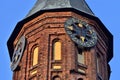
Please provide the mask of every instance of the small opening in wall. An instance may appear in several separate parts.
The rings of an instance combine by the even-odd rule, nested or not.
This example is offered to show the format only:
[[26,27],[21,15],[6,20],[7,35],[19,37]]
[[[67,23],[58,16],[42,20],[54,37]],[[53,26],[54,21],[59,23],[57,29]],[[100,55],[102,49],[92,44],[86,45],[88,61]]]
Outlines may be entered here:
[[78,80],[84,80],[82,78],[78,78]]
[[58,76],[54,76],[52,80],[60,80],[62,79]]

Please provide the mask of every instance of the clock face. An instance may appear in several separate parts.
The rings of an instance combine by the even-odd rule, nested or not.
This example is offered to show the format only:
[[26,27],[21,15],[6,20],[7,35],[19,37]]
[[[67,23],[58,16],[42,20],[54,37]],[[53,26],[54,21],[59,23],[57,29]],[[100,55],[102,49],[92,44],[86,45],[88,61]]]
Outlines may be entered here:
[[88,24],[84,21],[80,20],[76,18],[72,18],[68,19],[65,23],[65,26],[64,26],[67,33],[73,41],[77,44],[79,48],[84,48],[91,47],[95,46],[95,45],[97,42],[97,37],[96,33],[92,27],[92,26]]
[[13,56],[12,56],[11,69],[13,71],[16,69],[19,63],[23,53],[25,46],[25,38],[26,37],[22,36],[17,43],[14,49]]

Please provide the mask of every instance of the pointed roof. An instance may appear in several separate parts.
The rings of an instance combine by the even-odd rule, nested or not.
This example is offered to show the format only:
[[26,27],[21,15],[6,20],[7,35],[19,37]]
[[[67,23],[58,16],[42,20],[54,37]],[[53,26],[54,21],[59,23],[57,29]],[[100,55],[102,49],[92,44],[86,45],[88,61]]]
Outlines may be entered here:
[[45,10],[56,9],[69,8],[73,8],[88,14],[93,15],[94,15],[90,8],[88,6],[86,2],[84,1],[86,0],[37,0],[37,1],[34,6],[30,11],[27,16],[28,17],[36,13],[41,10]]

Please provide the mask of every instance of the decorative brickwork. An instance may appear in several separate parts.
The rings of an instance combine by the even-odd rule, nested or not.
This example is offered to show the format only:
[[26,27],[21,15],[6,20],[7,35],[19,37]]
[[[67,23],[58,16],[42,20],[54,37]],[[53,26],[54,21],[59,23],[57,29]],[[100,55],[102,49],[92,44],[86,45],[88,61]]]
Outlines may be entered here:
[[[27,41],[25,49],[21,60],[19,64],[19,69],[15,70],[13,74],[13,80],[99,80],[98,77],[99,77],[103,78],[100,80],[108,80],[107,63],[107,59],[108,57],[106,53],[107,53],[108,48],[107,44],[109,39],[101,29],[100,25],[94,20],[91,19],[75,12],[69,11],[58,11],[54,12],[45,12],[34,18],[25,23],[17,36],[14,41],[14,46],[15,46],[19,38],[23,35],[26,37],[26,41]],[[93,28],[97,33],[98,37],[98,41],[96,46],[95,47],[83,50],[81,50],[84,54],[84,62],[80,63],[79,63],[78,59],[78,55],[77,55],[80,50],[77,47],[67,34],[64,28],[64,24],[67,19],[72,18],[70,17],[74,17],[82,20],[89,24],[94,26]],[[53,44],[55,41],[59,41],[61,44],[61,56],[59,60],[54,60],[53,57]],[[32,65],[33,55],[33,51],[36,46],[38,47],[38,64],[34,65]],[[97,54],[99,54],[101,58],[101,65],[100,70],[101,68],[100,74],[97,73]],[[103,37],[104,35],[104,39]]]

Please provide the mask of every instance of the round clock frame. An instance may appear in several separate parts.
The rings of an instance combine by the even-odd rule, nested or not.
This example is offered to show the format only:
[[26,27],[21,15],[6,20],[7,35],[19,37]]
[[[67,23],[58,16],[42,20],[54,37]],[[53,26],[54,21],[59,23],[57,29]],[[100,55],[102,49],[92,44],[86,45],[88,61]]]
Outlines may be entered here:
[[93,30],[93,26],[90,25],[84,21],[76,18],[70,18],[65,22],[64,26],[67,33],[69,35],[72,40],[73,41],[77,44],[79,48],[89,48],[95,46],[97,42],[97,35],[94,29]]
[[24,50],[26,41],[25,36],[22,36],[17,43],[14,49],[13,56],[12,56],[11,69],[12,71],[16,70],[17,67],[22,57]]

